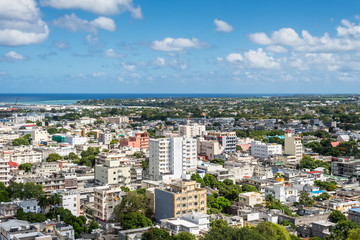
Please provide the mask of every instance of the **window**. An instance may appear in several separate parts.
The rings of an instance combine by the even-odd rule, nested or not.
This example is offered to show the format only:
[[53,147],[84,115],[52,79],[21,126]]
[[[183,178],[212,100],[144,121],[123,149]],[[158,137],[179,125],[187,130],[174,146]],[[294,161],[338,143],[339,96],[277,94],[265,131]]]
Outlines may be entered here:
[[194,196],[196,200],[198,197],[197,195]]
[[186,204],[183,204],[182,207],[186,207]]
[[184,214],[186,214],[186,210],[185,210],[181,212]]

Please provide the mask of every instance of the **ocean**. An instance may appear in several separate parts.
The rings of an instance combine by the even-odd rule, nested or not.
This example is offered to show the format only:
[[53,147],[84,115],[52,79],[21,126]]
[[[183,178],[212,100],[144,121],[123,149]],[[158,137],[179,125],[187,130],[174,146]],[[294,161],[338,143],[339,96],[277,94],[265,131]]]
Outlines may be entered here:
[[91,99],[106,99],[110,98],[121,99],[138,98],[136,99],[147,98],[167,98],[174,97],[172,98],[185,97],[251,97],[259,97],[282,96],[291,96],[296,94],[261,94],[255,93],[251,94],[235,93],[0,93],[0,104],[14,104],[17,98],[17,103],[21,105],[25,104],[28,105],[41,104],[58,105],[62,105],[73,104],[80,100]]

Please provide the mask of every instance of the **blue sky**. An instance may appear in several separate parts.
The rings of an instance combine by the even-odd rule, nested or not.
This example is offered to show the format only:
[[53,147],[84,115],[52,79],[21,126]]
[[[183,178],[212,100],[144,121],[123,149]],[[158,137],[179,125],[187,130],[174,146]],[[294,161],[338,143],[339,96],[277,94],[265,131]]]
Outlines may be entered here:
[[89,93],[271,93],[358,93],[360,88],[360,1],[323,0],[319,1],[300,0],[286,1],[189,0],[39,0],[1,0],[0,5],[0,92]]

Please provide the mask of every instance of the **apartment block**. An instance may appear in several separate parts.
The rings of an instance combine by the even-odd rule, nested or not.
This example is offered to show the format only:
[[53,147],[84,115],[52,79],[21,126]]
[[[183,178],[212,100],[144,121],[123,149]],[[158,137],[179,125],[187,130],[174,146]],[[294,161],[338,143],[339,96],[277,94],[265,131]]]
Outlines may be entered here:
[[62,207],[71,211],[71,213],[75,216],[80,216],[80,194],[72,191],[69,191],[65,192],[61,192],[62,198]]
[[239,196],[239,204],[245,205],[252,206],[252,207],[258,204],[262,204],[264,201],[264,199],[260,193],[256,192],[247,192],[245,193],[240,193]]
[[110,144],[110,142],[111,142],[113,138],[113,134],[111,133],[100,133],[99,135],[98,142],[100,142],[106,145]]
[[121,201],[122,197],[124,194],[119,186],[105,186],[101,187],[98,187],[94,188],[94,216],[98,219],[105,222],[111,219],[114,209]]
[[125,185],[123,186],[130,184],[131,176],[130,169],[133,167],[129,165],[120,165],[120,161],[118,160],[106,160],[104,164],[102,165],[96,165],[95,168],[95,181],[100,184],[105,185]]
[[9,185],[10,175],[10,168],[8,163],[9,162],[2,158],[0,158],[0,182],[4,183],[7,187]]
[[265,143],[258,141],[252,141],[251,144],[251,154],[252,156],[260,158],[265,159],[271,156],[280,155],[282,154],[282,145],[273,143]]
[[183,136],[188,138],[192,138],[198,136],[204,136],[206,129],[207,128],[203,125],[195,123],[191,123],[188,121],[187,125],[180,125],[178,129],[179,133],[179,136]]
[[204,139],[207,140],[217,140],[224,148],[224,153],[226,153],[228,154],[236,152],[236,149],[237,137],[235,132],[208,132],[206,136],[204,136]]
[[176,180],[164,184],[164,187],[155,189],[155,217],[156,221],[160,221],[161,219],[172,218],[176,218],[179,216],[197,212],[206,213],[207,209],[207,194],[206,189],[198,188],[196,181]]
[[224,149],[224,148],[218,141],[214,140],[204,140],[204,138],[198,138],[198,154],[201,155],[206,156],[208,160],[213,160],[217,155],[221,155],[223,153]]
[[302,159],[303,153],[303,145],[301,141],[301,137],[296,136],[291,133],[288,130],[285,135],[285,145],[284,154],[288,155],[292,155],[296,157],[296,161],[298,162]]
[[135,136],[136,137],[130,136],[127,138],[120,139],[120,146],[127,146],[135,148],[145,149],[149,149],[149,134],[146,132],[142,132],[144,133],[136,133]]
[[160,180],[164,178],[179,178],[189,170],[195,170],[197,166],[197,144],[195,139],[182,137],[174,137],[176,138],[171,138],[151,139],[149,145],[149,173],[153,176],[153,180]]

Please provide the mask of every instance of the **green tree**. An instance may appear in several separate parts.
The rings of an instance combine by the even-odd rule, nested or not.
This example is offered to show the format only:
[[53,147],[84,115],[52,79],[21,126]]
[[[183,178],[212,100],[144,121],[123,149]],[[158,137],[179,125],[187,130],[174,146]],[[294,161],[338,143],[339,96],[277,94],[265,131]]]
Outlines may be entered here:
[[224,160],[220,158],[215,158],[212,160],[210,160],[210,163],[216,164],[224,166]]
[[337,210],[335,210],[330,214],[329,219],[330,221],[334,223],[339,223],[337,222],[343,221],[347,219],[345,215],[341,212]]
[[147,215],[145,216],[150,216],[151,214],[148,206],[149,200],[145,195],[141,194],[139,194],[135,191],[132,191],[127,193],[127,195],[122,198],[121,203],[116,206],[114,210],[114,217],[115,221],[120,221],[122,217],[132,212],[137,212]]
[[55,134],[59,132],[57,128],[49,128],[48,127],[47,132],[51,135]]
[[58,153],[50,153],[46,159],[47,162],[53,162],[63,159]]
[[43,191],[43,186],[39,184],[36,184],[32,182],[28,182],[23,185],[22,199],[33,199],[33,198],[37,199],[46,192]]
[[25,164],[20,164],[19,166],[19,170],[24,170],[26,172],[30,172],[31,170],[31,168],[32,164],[30,163],[23,163]]
[[217,186],[217,182],[216,178],[212,175],[208,174],[205,174],[204,178],[203,178],[205,185],[210,187],[213,188]]
[[242,188],[242,192],[258,192],[258,189],[254,186],[246,184],[244,184],[240,187]]
[[172,239],[169,233],[164,229],[156,228],[152,227],[143,234],[142,239],[143,240],[170,240]]
[[225,220],[221,219],[216,219],[218,220],[215,220],[210,223],[210,227],[214,229],[218,229],[227,227],[229,226],[227,222]]
[[110,143],[111,144],[115,144],[119,143],[119,139],[115,139],[117,138],[113,139],[112,139]]
[[356,228],[358,229],[353,229],[348,232],[348,238],[345,240],[359,240],[360,238],[360,228]]
[[205,183],[203,179],[201,178],[199,174],[195,173],[197,174],[192,174],[191,179],[192,180],[198,182],[196,183],[200,183],[202,188],[205,187]]
[[175,240],[196,240],[196,239],[195,235],[192,234],[188,232],[181,232],[179,233],[172,238]]
[[30,145],[29,141],[23,137],[19,137],[21,138],[14,139],[12,143],[13,146]]
[[99,228],[99,225],[94,219],[92,220],[91,221],[88,228],[88,232],[91,233],[93,229],[94,230]]
[[315,160],[310,157],[306,155],[304,155],[300,162],[300,168],[304,168],[312,170],[316,168],[317,168],[317,163],[316,165]]
[[315,197],[313,197],[315,200],[320,201],[328,200],[330,197],[330,195],[326,192],[324,192],[319,195]]
[[129,229],[133,229],[145,227],[152,226],[152,221],[148,218],[142,214],[138,212],[130,212],[122,217],[120,220],[121,225],[125,230]]
[[299,202],[298,204],[306,207],[310,207],[314,206],[315,202],[314,199],[310,198],[308,193],[304,191],[303,191],[300,193]]
[[257,225],[254,230],[258,232],[262,235],[267,237],[267,239],[272,240],[290,240],[290,236],[286,229],[280,225],[269,222],[262,222]]
[[331,234],[330,239],[339,240],[346,240],[348,236],[349,231],[355,229],[359,228],[359,226],[355,223],[349,220],[342,220],[338,222],[335,227],[331,229]]

